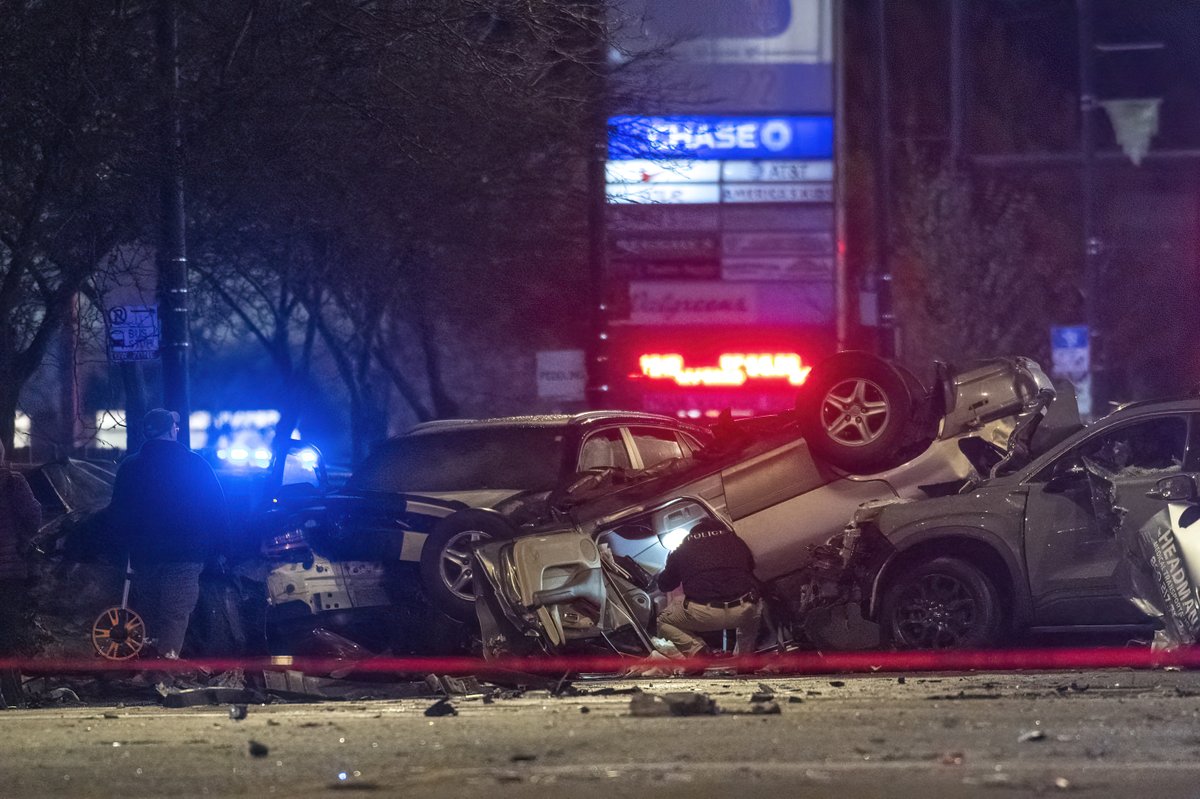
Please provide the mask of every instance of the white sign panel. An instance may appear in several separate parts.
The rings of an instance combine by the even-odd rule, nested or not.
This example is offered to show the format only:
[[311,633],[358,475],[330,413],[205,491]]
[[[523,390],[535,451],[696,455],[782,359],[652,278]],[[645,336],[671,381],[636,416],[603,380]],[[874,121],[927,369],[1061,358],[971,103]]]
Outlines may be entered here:
[[833,234],[828,232],[751,232],[744,233],[728,232],[722,236],[722,250],[724,255],[731,256],[782,254],[798,255],[825,255],[833,252]]
[[833,199],[832,183],[760,183],[758,184],[726,184],[721,187],[721,201],[727,203],[831,203]]
[[129,361],[152,360],[158,357],[160,343],[159,339],[160,333],[157,305],[119,305],[109,309],[108,314],[109,331],[108,346],[110,361]]
[[642,206],[634,204],[623,204],[607,208],[605,216],[610,230],[616,232],[643,232],[660,233],[664,231],[715,231],[720,229],[720,215],[717,208],[711,207],[679,205],[657,206]]
[[829,160],[774,160],[740,161],[732,160],[722,162],[721,179],[727,182],[782,182],[815,181],[831,182],[833,178],[833,162]]
[[606,180],[608,184],[687,183],[691,182],[714,183],[720,179],[720,161],[706,160],[667,160],[633,159],[610,161],[606,162]]
[[539,351],[536,355],[538,398],[577,401],[584,401],[587,378],[584,350],[556,350],[554,351]]
[[622,204],[707,204],[720,202],[721,194],[718,184],[689,184],[608,184],[606,191],[606,196],[609,203]]
[[727,280],[758,281],[791,281],[830,280],[833,274],[833,257],[828,257],[774,256],[722,258],[722,277]]

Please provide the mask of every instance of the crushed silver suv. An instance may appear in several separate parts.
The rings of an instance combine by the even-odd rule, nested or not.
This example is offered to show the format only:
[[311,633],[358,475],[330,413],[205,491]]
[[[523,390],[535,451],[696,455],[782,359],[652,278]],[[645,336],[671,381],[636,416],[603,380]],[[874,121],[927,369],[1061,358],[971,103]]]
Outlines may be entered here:
[[846,352],[815,367],[793,413],[726,425],[713,444],[694,458],[629,485],[579,492],[555,505],[556,521],[514,541],[487,543],[475,549],[475,562],[487,580],[475,579],[482,601],[476,603],[487,655],[535,648],[554,653],[593,646],[613,647],[632,652],[650,650],[656,616],[667,600],[653,583],[670,550],[702,519],[717,519],[731,526],[752,550],[769,605],[777,644],[788,645],[799,636],[805,615],[823,599],[812,568],[822,565],[827,541],[842,530],[862,503],[883,499],[915,499],[955,492],[1029,449],[1029,438],[1055,391],[1038,364],[1026,358],[998,358],[957,372],[941,369],[937,385],[929,393],[906,371],[866,353]]

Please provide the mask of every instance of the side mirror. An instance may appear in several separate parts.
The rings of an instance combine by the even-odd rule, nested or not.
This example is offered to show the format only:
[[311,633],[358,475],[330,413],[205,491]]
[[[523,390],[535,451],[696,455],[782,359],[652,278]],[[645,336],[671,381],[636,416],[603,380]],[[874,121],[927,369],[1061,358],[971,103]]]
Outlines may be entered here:
[[1189,501],[1197,499],[1197,488],[1191,476],[1187,475],[1176,475],[1171,477],[1160,479],[1153,488],[1146,492],[1146,497],[1168,501]]
[[1083,464],[1073,461],[1061,461],[1056,467],[1045,489],[1047,493],[1060,493],[1086,480],[1087,471]]

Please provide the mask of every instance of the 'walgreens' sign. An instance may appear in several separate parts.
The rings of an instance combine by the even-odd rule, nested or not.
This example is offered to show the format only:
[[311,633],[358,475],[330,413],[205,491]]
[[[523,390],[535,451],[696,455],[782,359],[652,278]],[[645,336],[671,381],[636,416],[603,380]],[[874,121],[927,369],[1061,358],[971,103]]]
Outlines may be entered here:
[[635,282],[630,284],[630,322],[634,324],[653,325],[722,324],[751,324],[757,321],[757,292],[755,286],[713,282],[691,284],[680,282]]
[[701,325],[744,325],[829,324],[834,318],[834,288],[831,276],[824,280],[776,281],[642,280],[631,280],[629,284],[629,317],[625,324],[654,326]]

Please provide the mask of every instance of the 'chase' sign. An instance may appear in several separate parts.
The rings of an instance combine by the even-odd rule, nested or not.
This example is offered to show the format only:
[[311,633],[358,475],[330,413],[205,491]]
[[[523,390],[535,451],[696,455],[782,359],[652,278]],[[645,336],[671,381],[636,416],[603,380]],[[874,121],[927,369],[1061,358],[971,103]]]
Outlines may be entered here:
[[741,117],[706,116],[672,116],[668,117],[618,116],[609,119],[609,160],[646,159],[829,159],[833,153],[833,119],[827,116]]

